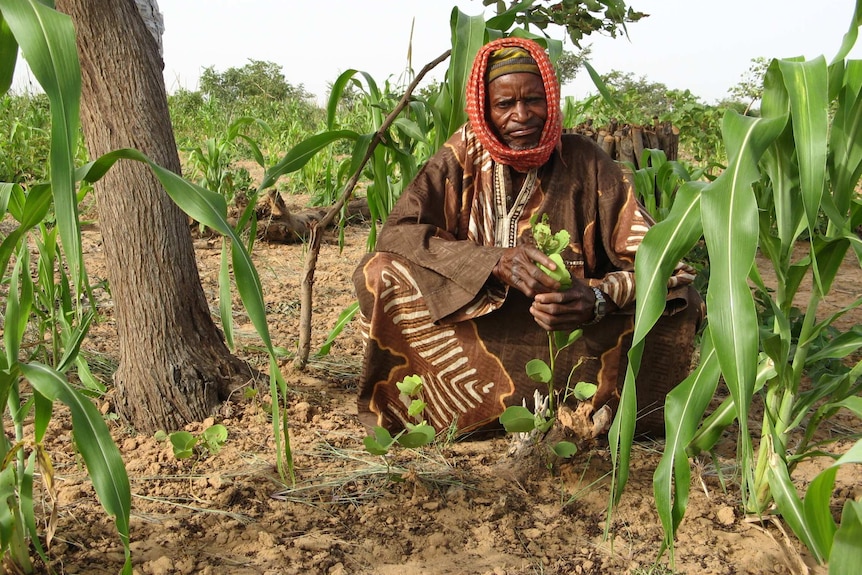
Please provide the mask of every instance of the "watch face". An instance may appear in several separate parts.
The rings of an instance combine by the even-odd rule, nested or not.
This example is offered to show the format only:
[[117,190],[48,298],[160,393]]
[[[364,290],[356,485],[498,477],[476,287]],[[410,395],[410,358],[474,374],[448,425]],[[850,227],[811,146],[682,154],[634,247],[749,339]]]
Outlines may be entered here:
[[593,288],[596,298],[594,312],[595,317],[600,318],[605,315],[606,311],[606,301],[601,291],[597,288]]

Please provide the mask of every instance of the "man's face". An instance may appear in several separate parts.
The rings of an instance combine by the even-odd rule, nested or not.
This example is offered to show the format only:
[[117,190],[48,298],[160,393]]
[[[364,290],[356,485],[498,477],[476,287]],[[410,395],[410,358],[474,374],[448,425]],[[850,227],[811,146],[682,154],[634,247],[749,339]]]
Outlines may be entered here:
[[488,115],[501,141],[514,150],[531,149],[538,145],[547,116],[547,104],[542,78],[534,73],[520,72],[501,76],[493,80],[488,87]]

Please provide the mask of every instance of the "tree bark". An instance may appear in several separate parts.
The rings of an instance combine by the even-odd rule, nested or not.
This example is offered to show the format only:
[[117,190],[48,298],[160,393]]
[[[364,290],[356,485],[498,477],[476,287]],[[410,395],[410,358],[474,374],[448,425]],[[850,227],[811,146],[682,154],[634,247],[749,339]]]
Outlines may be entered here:
[[[186,217],[170,199],[146,165],[121,159],[95,187],[98,210],[119,339],[119,366],[114,377],[118,412],[140,431],[175,430],[211,415],[236,384],[248,381],[249,368],[230,353],[212,317],[201,285]],[[82,70],[82,126],[91,158],[119,148],[136,148],[161,165],[179,174],[181,169],[169,115],[158,44],[146,28],[133,0],[56,0],[58,9],[70,15],[75,25]]]

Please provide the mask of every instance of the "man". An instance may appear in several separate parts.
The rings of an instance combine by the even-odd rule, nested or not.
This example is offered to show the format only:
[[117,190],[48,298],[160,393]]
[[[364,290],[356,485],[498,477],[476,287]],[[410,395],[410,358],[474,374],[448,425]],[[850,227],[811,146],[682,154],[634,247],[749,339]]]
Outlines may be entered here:
[[[533,409],[534,390],[547,393],[546,386],[528,379],[524,365],[532,358],[548,359],[548,331],[583,329],[583,337],[557,358],[556,389],[562,392],[574,367],[572,382],[591,381],[599,386],[586,411],[617,406],[633,324],[635,252],[650,225],[617,164],[588,139],[575,135],[562,135],[559,88],[551,62],[538,43],[518,38],[503,38],[487,44],[477,54],[468,84],[467,103],[468,120],[424,166],[397,202],[379,235],[376,252],[366,256],[354,275],[367,342],[358,402],[359,417],[368,425],[381,425],[395,431],[417,420],[406,412],[411,400],[395,386],[408,375],[422,377],[422,397],[427,405],[421,417],[439,431],[454,425],[461,432],[500,426],[497,419],[507,406],[522,403]],[[649,341],[638,387],[640,405],[660,406],[667,391],[687,375],[694,333],[703,308],[691,284],[693,270],[680,264],[669,285],[668,310]],[[531,216],[547,214],[552,231],[567,229],[572,239],[561,255],[574,281],[566,290],[535,264],[554,270],[556,265],[534,245],[530,224]],[[653,416],[642,432],[660,427],[661,417]]]

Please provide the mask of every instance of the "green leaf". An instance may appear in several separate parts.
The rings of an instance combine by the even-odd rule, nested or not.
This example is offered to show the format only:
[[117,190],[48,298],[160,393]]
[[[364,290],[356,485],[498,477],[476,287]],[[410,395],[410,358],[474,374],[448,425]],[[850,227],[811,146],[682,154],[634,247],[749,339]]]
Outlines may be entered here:
[[843,82],[836,82],[840,87],[838,102],[831,128],[829,146],[832,155],[829,161],[830,177],[832,184],[832,200],[837,211],[842,214],[847,213],[855,196],[855,186],[859,179],[862,168],[862,149],[857,145],[862,135],[862,99],[859,94],[862,89],[862,61],[858,60],[847,61],[842,77]]
[[580,401],[586,401],[593,397],[597,390],[597,385],[592,383],[581,381],[576,384],[574,388],[574,397]]
[[563,261],[562,256],[558,253],[554,253],[547,256],[556,264],[556,269],[552,270],[540,264],[536,264],[544,273],[560,283],[560,290],[566,290],[570,288],[572,284],[571,276]]
[[435,429],[429,425],[424,423],[416,425],[412,425],[408,423],[407,426],[408,431],[398,436],[397,440],[400,445],[407,448],[417,448],[432,443],[435,437]]
[[611,93],[607,85],[605,84],[600,75],[587,60],[583,60],[583,64],[594,84],[605,102],[613,109],[619,112],[624,112],[620,109],[620,105]]
[[169,435],[173,449],[173,453],[176,459],[186,459],[192,457],[194,453],[194,448],[198,441],[198,440],[194,435],[187,431],[180,431],[174,432]]
[[275,351],[273,347],[267,323],[262,287],[259,277],[249,254],[241,240],[227,220],[227,207],[224,197],[185,180],[176,174],[156,164],[137,150],[121,149],[108,153],[80,169],[81,178],[91,182],[97,181],[117,160],[126,159],[138,161],[148,164],[172,200],[188,215],[210,228],[219,232],[230,240],[232,261],[237,289],[254,327],[266,346],[271,357],[275,357]]
[[348,325],[359,310],[359,304],[357,300],[343,310],[339,315],[335,324],[328,334],[326,339],[315,355],[321,357],[328,355],[334,342],[341,333],[346,325]]
[[202,438],[208,450],[214,454],[218,453],[227,440],[228,434],[227,428],[224,425],[216,424],[206,428],[202,434]]
[[74,178],[74,166],[80,123],[79,119],[81,80],[74,29],[71,19],[36,0],[0,0],[0,12],[14,35],[31,70],[50,100],[51,127],[50,171],[56,218],[71,276],[79,293],[84,284],[80,228]]
[[837,536],[835,523],[832,517],[830,505],[835,478],[839,467],[846,464],[862,464],[862,440],[859,440],[843,455],[829,467],[818,474],[811,483],[806,491],[803,512],[806,531],[811,533],[810,537],[812,541],[810,546],[804,535],[797,534],[815,556],[821,555],[824,559],[829,558],[831,563],[837,556],[834,547]]
[[807,359],[807,364],[811,364],[826,359],[842,359],[852,354],[862,346],[862,326],[858,325],[852,327],[849,331],[842,333],[830,341],[816,352],[811,354]]
[[834,536],[833,544],[829,562],[829,575],[854,575],[859,571],[859,566],[862,562],[862,503],[852,500],[846,500],[842,511],[841,524]]
[[258,193],[274,185],[280,176],[299,170],[319,151],[333,142],[342,139],[355,140],[359,138],[359,134],[350,130],[333,130],[314,135],[302,141],[289,150],[281,160],[273,167],[267,170],[258,188]]
[[769,466],[768,481],[771,493],[782,516],[796,535],[810,551],[818,563],[823,563],[828,556],[828,550],[823,547],[822,540],[812,524],[807,521],[803,505],[790,478],[786,463],[777,454],[773,453],[769,457]]
[[554,341],[554,349],[558,352],[570,346],[582,337],[584,330],[578,329],[570,332],[562,331],[555,331],[551,333]]
[[222,243],[219,273],[219,298],[218,305],[222,328],[226,343],[230,350],[235,350],[234,329],[232,310],[232,305],[229,257],[229,245],[223,238]]
[[50,400],[58,399],[68,406],[72,414],[73,436],[76,445],[83,458],[97,495],[104,508],[114,519],[124,547],[127,565],[131,565],[129,542],[129,522],[131,502],[130,485],[124,464],[118,448],[114,443],[100,412],[96,408],[91,401],[71,387],[62,375],[48,366],[36,363],[21,364],[21,371],[33,387]]
[[18,55],[18,45],[16,40],[4,18],[2,12],[0,12],[0,95],[7,93],[12,83]]
[[844,407],[853,412],[857,417],[862,418],[862,397],[858,396],[851,396],[835,404]]
[[415,121],[402,117],[397,117],[392,124],[410,138],[418,142],[427,142],[427,134],[423,132]]
[[473,62],[478,51],[485,44],[486,34],[486,27],[483,15],[469,16],[455,7],[450,15],[451,43],[452,48],[447,76],[448,92],[449,98],[447,104],[449,116],[445,135],[441,134],[443,142],[459,127],[466,122],[466,89]]
[[828,116],[827,69],[825,60],[822,56],[808,61],[780,60],[779,67],[782,73],[789,98],[796,152],[798,157],[803,204],[809,221],[809,229],[813,229],[824,191],[827,148]]
[[419,399],[414,399],[411,403],[408,408],[408,415],[413,418],[418,418],[424,411],[426,407],[426,403]]
[[501,415],[499,419],[507,433],[526,433],[531,431],[536,428],[536,419],[533,412],[522,406],[508,406]]
[[669,393],[665,403],[665,421],[666,433],[665,448],[653,478],[654,497],[664,533],[664,544],[672,550],[677,529],[682,520],[687,506],[690,484],[690,468],[686,448],[694,436],[698,425],[713,395],[719,379],[719,366],[708,327],[702,337],[701,359],[695,371]]
[[382,427],[376,425],[373,429],[374,435],[365,437],[363,441],[366,449],[370,453],[374,455],[384,455],[388,453],[389,448],[394,441],[389,431]]
[[411,397],[416,395],[421,390],[423,383],[422,378],[416,374],[404,377],[402,381],[396,383],[396,387],[403,393]]
[[552,449],[553,453],[559,457],[564,458],[570,458],[576,454],[578,450],[576,445],[574,443],[567,441],[561,441],[553,445]]
[[535,358],[528,361],[525,368],[527,376],[533,381],[546,384],[551,382],[553,375],[550,368],[546,362],[540,359]]
[[12,541],[16,528],[16,524],[20,525],[19,521],[15,514],[17,510],[17,506],[15,502],[16,494],[15,465],[8,465],[0,471],[0,548],[4,549],[8,549]]
[[388,446],[385,446],[379,442],[372,436],[366,436],[363,440],[364,446],[367,452],[373,455],[385,455],[389,452]]
[[618,504],[628,478],[630,459],[637,415],[636,377],[640,367],[646,335],[664,311],[667,293],[667,281],[680,259],[690,251],[701,235],[700,193],[706,184],[690,182],[682,186],[668,216],[649,230],[638,250],[635,266],[636,301],[635,325],[632,343],[628,356],[629,360],[619,406],[608,436],[614,473],[611,506]]
[[[702,422],[696,434],[687,447],[687,453],[690,458],[704,452],[710,452],[720,439],[723,433],[736,419],[736,412],[732,397],[728,397]],[[773,378],[777,375],[773,361],[764,355],[760,360],[754,389],[755,393],[762,389],[766,381]]]
[[33,304],[33,291],[29,268],[29,247],[25,241],[21,245],[9,282],[8,295],[6,301],[3,338],[6,354],[6,365],[15,365],[18,360],[20,348],[29,319],[30,311]]
[[754,264],[759,228],[757,204],[751,186],[759,178],[758,163],[764,151],[782,131],[787,121],[786,117],[754,119],[741,116],[731,110],[725,114],[722,130],[730,159],[729,168],[703,190],[701,208],[704,234],[710,257],[710,278],[706,301],[709,312],[710,331],[724,378],[734,400],[740,427],[739,456],[742,467],[743,493],[754,483],[751,463],[753,449],[748,428],[748,413],[756,377],[759,346],[757,313],[748,281],[749,273]]

